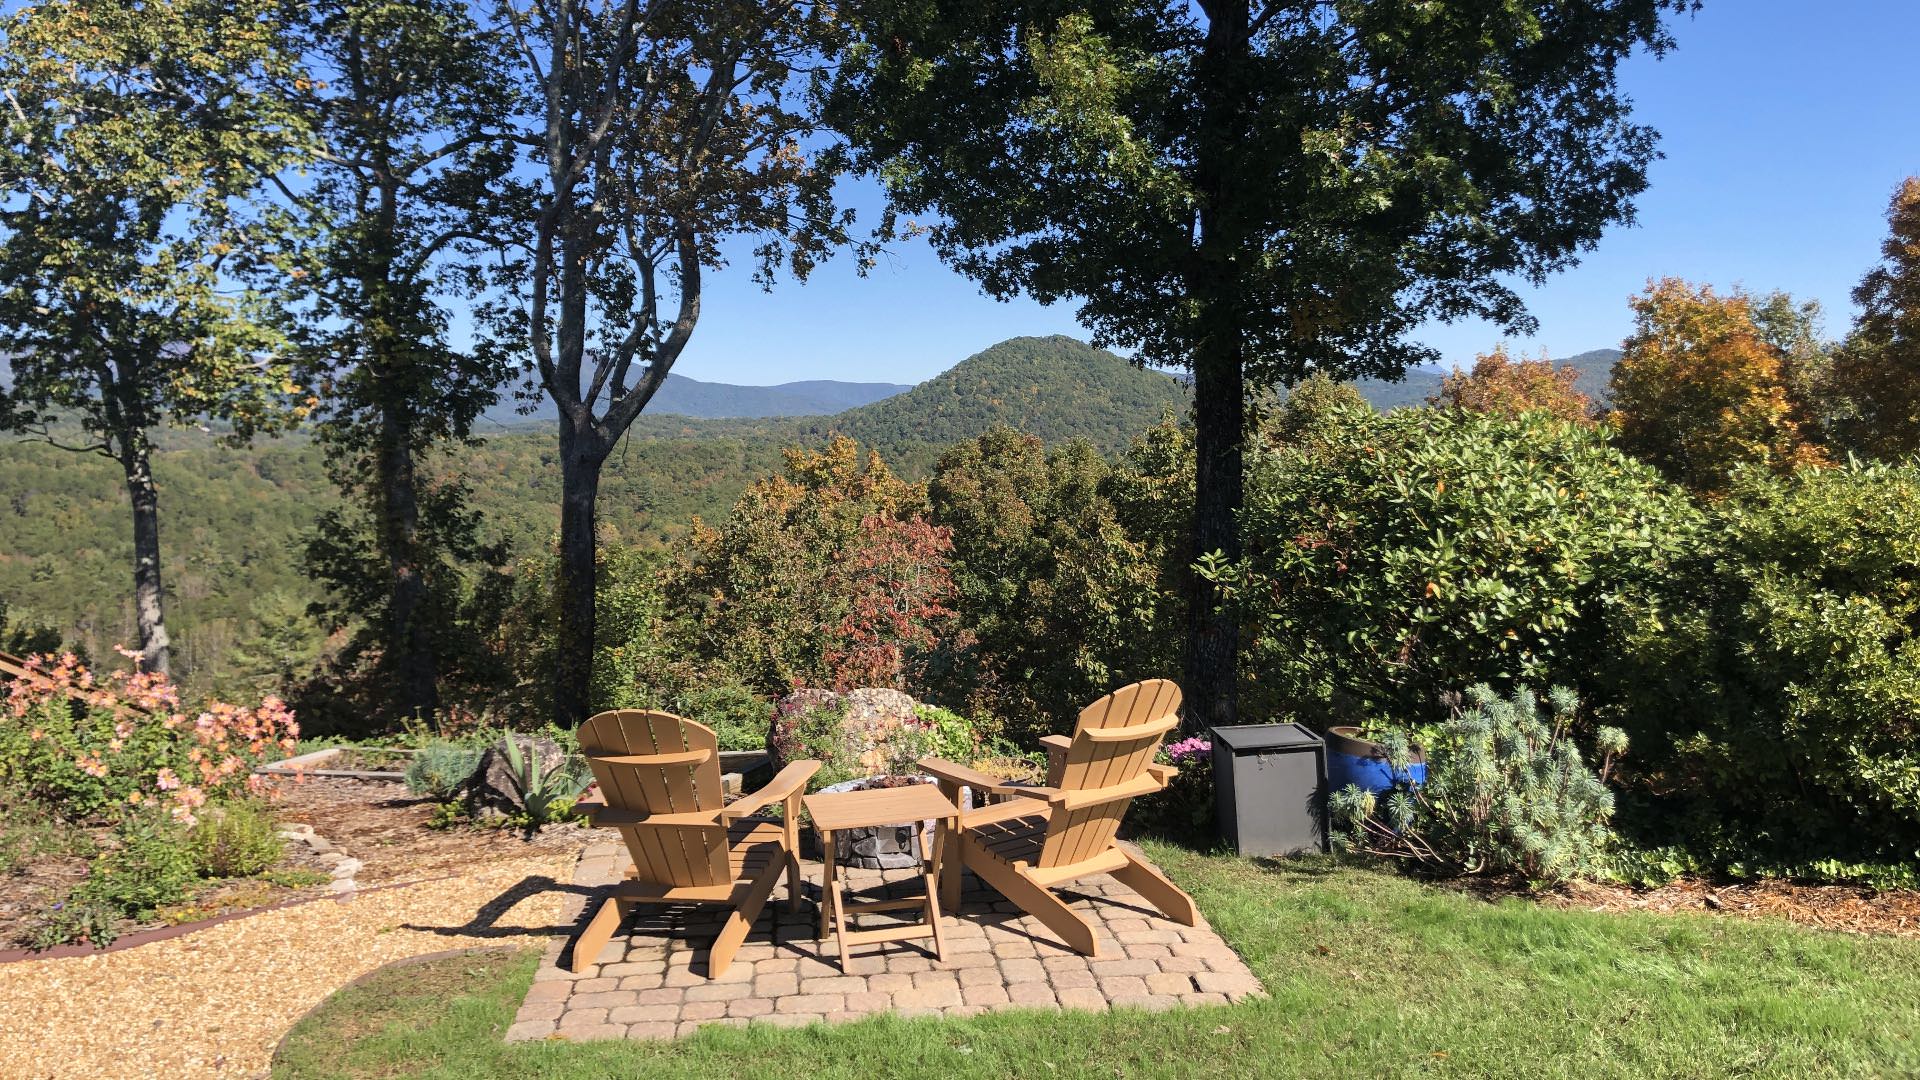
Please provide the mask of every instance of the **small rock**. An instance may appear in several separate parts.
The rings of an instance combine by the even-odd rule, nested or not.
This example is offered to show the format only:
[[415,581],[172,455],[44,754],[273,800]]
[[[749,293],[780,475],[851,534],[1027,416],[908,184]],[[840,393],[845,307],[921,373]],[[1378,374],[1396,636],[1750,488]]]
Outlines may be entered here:
[[355,892],[357,887],[355,882],[350,878],[342,878],[331,881],[329,888],[332,893],[343,895],[349,895]]
[[330,872],[331,876],[337,879],[343,879],[352,878],[363,865],[360,860],[349,858],[342,858],[338,863],[334,864]]
[[334,844],[315,834],[305,837],[306,846],[316,854],[327,854],[335,851]]
[[332,866],[339,863],[347,861],[348,857],[336,851],[320,854],[315,860],[323,865]]

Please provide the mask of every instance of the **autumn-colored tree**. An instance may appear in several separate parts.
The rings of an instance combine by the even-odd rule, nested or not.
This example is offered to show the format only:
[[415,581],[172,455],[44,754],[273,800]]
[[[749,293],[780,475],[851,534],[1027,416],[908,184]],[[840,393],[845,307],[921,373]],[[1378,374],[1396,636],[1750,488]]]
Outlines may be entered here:
[[1867,274],[1852,296],[1863,310],[1859,322],[1835,361],[1833,379],[1837,393],[1847,404],[1843,415],[1835,424],[1840,445],[1872,456],[1889,457],[1920,453],[1920,176],[1906,178],[1894,196],[1889,211],[1890,232],[1882,247],[1882,262]]
[[1541,412],[1565,422],[1592,423],[1593,409],[1592,398],[1575,388],[1580,371],[1570,365],[1555,366],[1544,354],[1538,359],[1512,358],[1503,344],[1477,357],[1470,373],[1456,369],[1444,378],[1439,393],[1428,400],[1433,404],[1514,418],[1524,412]]
[[669,574],[666,587],[669,616],[688,634],[688,652],[725,668],[765,694],[796,686],[908,685],[922,658],[949,624],[954,587],[947,557],[951,544],[949,530],[928,524],[923,514],[925,491],[896,477],[872,451],[863,456],[854,440],[836,436],[822,450],[788,449],[784,474],[756,482],[745,491],[720,529],[697,524],[687,540],[684,564]]
[[1739,290],[1723,295],[1674,277],[1654,282],[1632,302],[1636,325],[1613,372],[1611,392],[1620,445],[1691,489],[1706,494],[1721,493],[1735,467],[1753,463],[1781,472],[1824,461],[1824,453],[1806,439],[1794,417],[1786,351],[1768,340],[1756,319],[1754,298]]

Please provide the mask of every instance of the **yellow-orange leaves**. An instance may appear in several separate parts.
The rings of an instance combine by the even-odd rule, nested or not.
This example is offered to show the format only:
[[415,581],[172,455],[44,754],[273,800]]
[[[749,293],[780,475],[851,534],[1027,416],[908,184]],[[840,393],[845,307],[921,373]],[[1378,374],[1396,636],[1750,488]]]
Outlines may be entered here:
[[1675,277],[1654,282],[1631,302],[1637,324],[1612,375],[1613,419],[1622,447],[1661,468],[1669,477],[1701,493],[1722,492],[1734,467],[1751,463],[1782,471],[1826,461],[1824,453],[1806,440],[1793,418],[1782,351],[1764,339],[1755,321],[1751,297],[1738,290],[1724,297],[1708,286],[1694,286]]

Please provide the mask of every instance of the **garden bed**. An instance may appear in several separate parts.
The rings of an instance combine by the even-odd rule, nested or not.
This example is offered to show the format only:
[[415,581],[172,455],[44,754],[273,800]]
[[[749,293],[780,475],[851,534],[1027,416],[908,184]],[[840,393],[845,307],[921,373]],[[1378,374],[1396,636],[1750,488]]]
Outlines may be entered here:
[[[121,923],[121,934],[213,918],[238,911],[263,910],[328,893],[333,852],[361,863],[353,878],[361,888],[464,872],[479,862],[525,857],[538,851],[557,851],[582,844],[585,831],[578,825],[551,825],[528,836],[519,830],[467,827],[433,828],[434,802],[411,796],[399,782],[308,774],[304,779],[282,783],[273,804],[276,818],[282,826],[308,825],[326,842],[324,851],[289,841],[284,858],[264,875],[254,878],[206,881],[188,900],[162,908],[151,921]],[[0,879],[0,950],[22,946],[48,910],[88,876],[88,856],[51,851],[24,857]],[[76,830],[79,840],[98,848],[110,840],[111,828]]]

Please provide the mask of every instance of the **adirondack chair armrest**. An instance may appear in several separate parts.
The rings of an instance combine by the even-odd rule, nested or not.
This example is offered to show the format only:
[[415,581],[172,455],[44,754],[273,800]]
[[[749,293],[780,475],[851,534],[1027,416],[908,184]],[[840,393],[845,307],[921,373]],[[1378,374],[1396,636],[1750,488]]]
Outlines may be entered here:
[[932,757],[920,759],[919,764],[921,769],[942,781],[983,792],[1000,795],[1029,790],[1009,784],[1004,780],[952,762]]
[[1032,787],[1013,789],[1020,795],[1050,802],[1056,809],[1070,812],[1097,805],[1154,793],[1165,787],[1164,781],[1150,773],[1146,773],[1129,782],[1095,788],[1072,790],[1064,790],[1047,787]]
[[[746,816],[782,800],[793,802],[804,792],[805,785],[824,764],[817,760],[802,760],[789,763],[765,785],[753,793],[744,796],[725,808],[724,812],[727,817],[734,818]],[[797,806],[790,806],[786,809],[789,814],[797,812]]]
[[1038,740],[1048,755],[1047,786],[1057,786],[1063,777],[1067,754],[1072,744],[1071,737],[1063,735],[1049,735]]
[[1056,788],[1048,786],[1022,786],[1013,790],[1020,796],[1052,802],[1060,802],[1066,799],[1068,793]]
[[1162,786],[1171,781],[1180,771],[1170,764],[1149,764],[1146,768],[1147,773],[1159,781]]
[[617,828],[621,826],[641,824],[673,826],[710,826],[720,823],[719,811],[701,811],[673,814],[648,814],[635,810],[608,806],[602,793],[596,791],[575,803],[575,809],[587,816],[590,826]]

